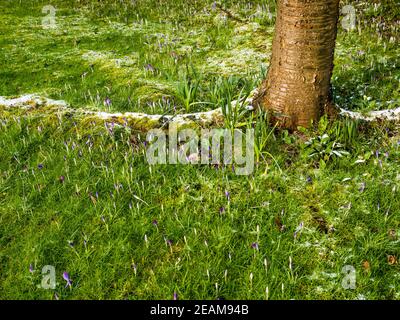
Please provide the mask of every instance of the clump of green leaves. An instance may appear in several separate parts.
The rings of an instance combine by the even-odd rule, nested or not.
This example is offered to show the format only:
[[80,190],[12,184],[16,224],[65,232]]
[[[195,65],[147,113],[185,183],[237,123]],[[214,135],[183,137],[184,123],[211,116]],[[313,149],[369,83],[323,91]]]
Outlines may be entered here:
[[338,158],[342,158],[350,155],[350,152],[355,144],[358,127],[358,123],[355,121],[350,119],[346,119],[342,121],[337,121],[333,123],[330,123],[326,115],[320,119],[318,126],[317,136],[310,138],[304,145],[304,156],[314,159],[318,163],[320,168],[325,168],[328,162],[333,162]]

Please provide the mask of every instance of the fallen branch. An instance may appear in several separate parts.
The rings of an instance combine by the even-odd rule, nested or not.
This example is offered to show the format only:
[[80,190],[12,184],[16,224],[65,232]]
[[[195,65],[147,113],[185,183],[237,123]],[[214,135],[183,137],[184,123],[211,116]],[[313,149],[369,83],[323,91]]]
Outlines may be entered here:
[[243,19],[238,17],[228,10],[222,7],[222,5],[218,3],[215,3],[215,6],[221,11],[227,15],[227,17],[235,21],[242,23],[247,23],[248,21],[247,19]]

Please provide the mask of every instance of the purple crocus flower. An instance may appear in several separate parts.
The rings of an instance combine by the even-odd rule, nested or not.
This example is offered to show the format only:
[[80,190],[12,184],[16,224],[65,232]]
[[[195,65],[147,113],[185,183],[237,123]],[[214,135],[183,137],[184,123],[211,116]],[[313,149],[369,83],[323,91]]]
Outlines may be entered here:
[[228,201],[230,201],[230,194],[226,189],[225,194],[225,195]]
[[155,72],[155,68],[150,64],[148,64],[145,66],[145,70],[152,72]]
[[299,226],[297,228],[294,233],[294,238],[296,239],[299,233],[303,228],[304,225],[302,221]]
[[175,291],[173,295],[173,300],[178,300],[178,295]]
[[34,269],[32,264],[30,264],[29,269],[29,271],[30,273],[34,273]]
[[312,183],[313,180],[312,179],[309,175],[306,180],[308,184],[309,183]]
[[66,272],[64,272],[63,275],[63,279],[67,282],[66,287],[67,289],[67,287],[71,287],[72,285],[72,280],[71,282],[70,277],[68,273]]
[[60,176],[59,181],[61,182],[59,183],[64,183],[65,179],[65,177],[64,176]]
[[258,242],[253,242],[251,245],[252,248],[258,251],[259,250],[259,246]]
[[225,211],[225,209],[222,205],[219,209],[220,214],[223,214]]
[[153,225],[157,227],[158,226],[158,222],[155,218],[152,222]]
[[39,170],[42,170],[44,166],[42,165],[44,164],[39,164],[38,167]]
[[111,105],[111,99],[108,97],[106,97],[104,101],[105,106],[110,107]]

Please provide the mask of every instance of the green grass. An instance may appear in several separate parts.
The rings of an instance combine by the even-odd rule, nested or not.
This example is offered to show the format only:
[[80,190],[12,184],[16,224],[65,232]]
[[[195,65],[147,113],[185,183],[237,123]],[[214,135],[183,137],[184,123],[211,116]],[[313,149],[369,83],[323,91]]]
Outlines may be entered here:
[[[342,120],[329,125],[324,118],[316,128],[293,135],[267,126],[263,120],[230,116],[228,126],[255,126],[258,134],[258,163],[254,173],[246,177],[235,175],[229,167],[178,165],[149,166],[146,160],[143,133],[117,126],[111,133],[100,120],[92,122],[74,116],[0,108],[0,299],[54,299],[56,294],[61,299],[172,299],[175,291],[181,299],[266,299],[282,299],[400,299],[399,264],[388,260],[390,256],[400,258],[400,224],[400,134],[398,125],[382,123],[371,125]],[[55,1],[59,27],[54,30],[42,30],[40,23],[44,1],[2,1],[0,32],[0,95],[35,93],[68,101],[74,108],[89,107],[103,110],[159,112],[178,112],[209,109],[246,94],[262,80],[269,57],[273,21],[258,15],[251,25],[232,21],[221,24],[211,6],[213,1],[196,1],[190,7],[184,1],[163,1],[164,5],[155,5],[156,1],[136,1],[135,10],[119,1]],[[375,35],[371,3],[361,15],[368,22],[359,33],[339,32],[333,83],[336,101],[348,109],[365,110],[399,106],[399,48],[389,34]],[[42,267],[52,265],[56,268],[58,285],[54,291],[40,288]],[[257,0],[252,8],[238,1],[226,1],[226,7],[243,19],[256,11],[257,5],[269,3]],[[352,265],[356,271],[356,289],[344,289],[342,267]],[[197,81],[200,86],[187,105],[180,92]],[[391,26],[396,20],[396,7],[389,1],[385,10]],[[69,272],[73,287],[65,288],[62,272]],[[349,153],[339,158],[330,151],[342,149]],[[111,107],[104,106],[106,96],[112,100]],[[240,51],[243,59],[232,59]],[[170,52],[177,52],[177,64]],[[304,228],[294,236],[301,222]]]

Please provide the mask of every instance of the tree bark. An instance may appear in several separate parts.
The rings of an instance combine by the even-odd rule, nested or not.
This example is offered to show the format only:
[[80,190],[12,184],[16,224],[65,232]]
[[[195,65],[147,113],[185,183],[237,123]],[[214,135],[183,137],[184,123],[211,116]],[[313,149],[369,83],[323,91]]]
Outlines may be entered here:
[[280,126],[296,130],[297,126],[308,127],[312,121],[317,121],[324,112],[330,112],[334,109],[331,100],[331,94],[330,81],[333,69],[334,49],[336,40],[339,11],[339,0],[278,0],[277,16],[271,61],[267,77],[262,84],[255,102],[267,110],[271,111],[272,119],[279,122]]

